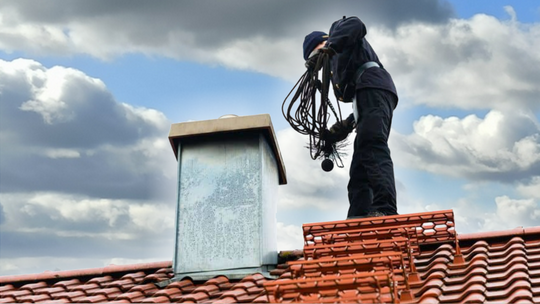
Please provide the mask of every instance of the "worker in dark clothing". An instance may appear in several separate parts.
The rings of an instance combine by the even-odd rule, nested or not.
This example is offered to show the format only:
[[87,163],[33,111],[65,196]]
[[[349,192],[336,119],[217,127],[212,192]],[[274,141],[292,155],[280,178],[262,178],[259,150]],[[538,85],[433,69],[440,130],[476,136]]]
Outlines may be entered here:
[[369,217],[391,215],[397,215],[396,195],[393,164],[388,145],[388,141],[394,109],[397,105],[398,98],[395,86],[390,75],[384,68],[377,55],[365,38],[366,28],[363,22],[355,16],[336,21],[332,25],[328,36],[322,32],[314,32],[306,36],[304,43],[304,59],[308,60],[319,52],[324,52],[331,55],[332,80],[334,88],[334,92],[340,101],[353,103],[353,113],[346,119],[333,125],[328,135],[337,137],[337,141],[345,138],[356,127],[356,137],[354,143],[354,152],[350,169],[350,180],[348,186],[349,208],[347,218]]

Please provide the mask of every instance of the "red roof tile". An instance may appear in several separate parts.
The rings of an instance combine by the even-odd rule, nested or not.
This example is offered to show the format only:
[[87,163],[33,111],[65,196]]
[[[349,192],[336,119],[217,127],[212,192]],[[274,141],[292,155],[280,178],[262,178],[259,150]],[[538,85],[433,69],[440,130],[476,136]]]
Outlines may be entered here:
[[0,286],[0,293],[3,293],[8,291],[15,290],[15,287],[14,286],[10,284],[5,284],[7,285]]
[[100,303],[107,302],[108,300],[108,298],[106,296],[102,295],[96,295],[94,296],[87,296],[85,299],[81,300],[81,303]]
[[150,297],[154,295],[159,289],[158,288],[155,284],[151,283],[145,283],[147,284],[139,285],[138,285],[132,288],[131,291],[138,291],[142,292],[145,296],[146,297]]
[[168,288],[161,290],[157,291],[153,296],[155,297],[164,296],[170,299],[174,296],[177,295],[182,295],[182,291],[180,289],[172,287],[173,288]]
[[270,273],[281,277],[277,280],[268,279],[259,274],[253,274],[241,280],[230,280],[224,276],[218,276],[205,282],[195,282],[185,279],[166,284],[173,277],[171,261],[70,271],[51,272],[29,275],[0,277],[0,303],[24,302],[139,303],[168,303],[172,302],[193,303],[231,303],[306,302],[385,302],[400,301],[404,303],[485,302],[540,302],[540,227],[522,228],[499,232],[479,233],[457,236],[452,210],[444,211],[321,223],[305,224],[303,228],[306,243],[303,251],[282,252],[279,257],[282,263]]
[[150,297],[145,299],[140,302],[142,303],[171,303],[170,298],[163,296],[157,296],[153,297]]

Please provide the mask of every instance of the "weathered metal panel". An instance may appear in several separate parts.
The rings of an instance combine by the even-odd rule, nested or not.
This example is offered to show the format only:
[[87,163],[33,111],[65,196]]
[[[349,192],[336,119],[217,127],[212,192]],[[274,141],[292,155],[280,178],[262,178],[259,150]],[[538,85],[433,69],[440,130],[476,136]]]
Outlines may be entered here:
[[262,194],[261,199],[262,219],[262,232],[261,249],[262,265],[277,265],[277,233],[276,228],[277,197],[279,181],[279,173],[276,158],[269,144],[263,135],[261,133],[260,138],[261,172],[262,177],[261,182]]
[[172,124],[169,134],[169,140],[174,152],[175,156],[179,157],[177,148],[178,142],[186,138],[190,138],[211,135],[219,136],[224,134],[245,133],[245,131],[260,132],[267,136],[267,139],[275,154],[278,168],[280,184],[287,184],[286,171],[282,157],[279,148],[276,136],[271,122],[270,115],[265,114],[257,115],[235,117],[230,117],[226,118],[201,121],[195,121]]
[[[259,267],[269,246],[262,244],[268,229],[262,227],[270,221],[263,222],[263,214],[273,212],[265,204],[276,204],[268,198],[263,199],[263,187],[272,187],[266,181],[268,173],[262,173],[269,164],[261,161],[261,134],[244,134],[240,136],[226,136],[209,140],[190,141],[178,147],[179,155],[179,182],[177,235],[176,240],[175,273],[187,273],[225,269]],[[277,171],[273,171],[275,181],[277,187]]]

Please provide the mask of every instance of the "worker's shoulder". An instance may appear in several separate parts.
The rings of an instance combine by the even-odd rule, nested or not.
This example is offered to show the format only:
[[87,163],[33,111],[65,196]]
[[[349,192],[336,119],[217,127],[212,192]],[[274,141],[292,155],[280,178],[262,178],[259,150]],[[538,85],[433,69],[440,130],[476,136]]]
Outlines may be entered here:
[[346,25],[361,24],[363,25],[364,23],[356,16],[350,16],[348,17],[344,16],[344,17],[340,19],[335,21],[333,24],[337,26],[337,25],[341,26]]
[[341,31],[351,29],[365,29],[365,25],[358,17],[354,16],[346,17],[345,16],[341,19],[337,20],[332,24],[330,32],[330,36],[332,36],[332,32]]

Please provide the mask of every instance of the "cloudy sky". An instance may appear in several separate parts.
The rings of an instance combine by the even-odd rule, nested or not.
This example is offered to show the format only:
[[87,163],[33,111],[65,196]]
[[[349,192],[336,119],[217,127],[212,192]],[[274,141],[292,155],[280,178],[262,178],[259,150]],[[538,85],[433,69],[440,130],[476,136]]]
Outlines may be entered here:
[[540,5],[536,0],[504,1],[475,1],[472,6],[468,0],[335,1],[327,2],[270,0],[186,1],[44,1],[4,0],[0,2],[0,275],[99,267],[107,265],[171,260],[173,255],[176,161],[167,139],[170,123],[219,118],[223,114],[251,115],[270,113],[287,169],[289,184],[280,188],[278,206],[278,246],[280,250],[301,248],[301,223],[344,219],[348,206],[346,188],[350,158],[345,160],[346,167],[325,174],[304,147],[307,139],[295,133],[281,115],[281,102],[303,71],[301,44],[305,35],[313,30],[327,31],[333,21],[345,15],[357,15],[368,25],[367,37],[394,78],[400,97],[393,124],[390,145],[395,165],[399,213],[454,209],[459,233],[501,230],[540,225],[540,26]]

